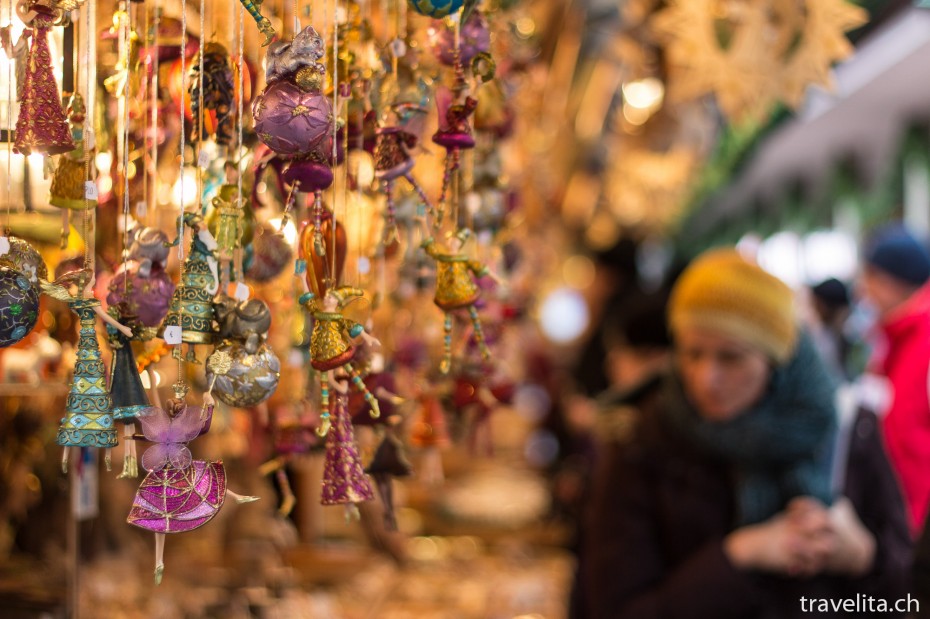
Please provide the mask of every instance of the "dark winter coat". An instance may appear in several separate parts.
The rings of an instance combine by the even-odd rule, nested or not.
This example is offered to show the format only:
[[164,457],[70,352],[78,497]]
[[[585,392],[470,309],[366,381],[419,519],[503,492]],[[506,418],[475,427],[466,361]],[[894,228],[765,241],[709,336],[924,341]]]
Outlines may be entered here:
[[[876,538],[877,551],[873,569],[863,578],[819,576],[807,580],[739,571],[725,557],[722,539],[736,527],[734,471],[724,462],[700,452],[669,428],[660,413],[662,390],[654,389],[632,408],[623,409],[619,435],[605,447],[594,482],[579,579],[585,599],[587,616],[593,619],[725,619],[729,618],[776,619],[811,616],[802,611],[801,598],[857,599],[857,595],[893,599],[907,596],[911,544],[901,495],[883,449],[875,416],[861,410],[849,435],[845,491],[863,522]],[[842,612],[817,616],[875,616]]]

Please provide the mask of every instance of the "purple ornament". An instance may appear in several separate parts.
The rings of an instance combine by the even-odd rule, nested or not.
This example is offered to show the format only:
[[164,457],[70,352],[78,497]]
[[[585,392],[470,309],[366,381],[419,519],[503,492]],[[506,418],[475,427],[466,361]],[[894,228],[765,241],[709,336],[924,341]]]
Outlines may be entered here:
[[[473,11],[462,27],[460,33],[459,60],[461,64],[467,65],[477,54],[490,51],[490,31],[485,17],[478,11]],[[447,27],[442,21],[437,21],[426,31],[431,51],[444,65],[455,66],[455,40],[454,29]]]
[[350,417],[345,396],[340,394],[335,397],[337,402],[333,416],[333,425],[328,435],[325,455],[321,501],[322,505],[347,505],[371,500],[375,497],[371,484],[363,469],[356,445]]
[[263,224],[261,230],[253,240],[254,257],[252,263],[246,270],[245,274],[247,278],[260,283],[268,282],[281,274],[293,258],[293,250],[282,234],[278,233],[266,224]]
[[111,279],[107,301],[108,305],[117,305],[125,301],[130,312],[136,314],[142,324],[148,327],[158,327],[168,312],[170,301],[175,289],[174,283],[160,264],[153,264],[147,276],[143,274],[143,270],[138,263],[130,263],[127,271],[120,271]]
[[290,185],[296,184],[301,192],[313,192],[328,188],[332,183],[334,177],[332,168],[326,163],[309,159],[293,160],[283,172],[283,180]]
[[332,153],[333,119],[332,106],[328,98],[318,92],[304,92],[297,84],[287,81],[278,81],[267,87],[255,100],[252,111],[255,124],[254,128],[260,140],[280,155],[289,156],[304,156],[314,153],[322,157]]

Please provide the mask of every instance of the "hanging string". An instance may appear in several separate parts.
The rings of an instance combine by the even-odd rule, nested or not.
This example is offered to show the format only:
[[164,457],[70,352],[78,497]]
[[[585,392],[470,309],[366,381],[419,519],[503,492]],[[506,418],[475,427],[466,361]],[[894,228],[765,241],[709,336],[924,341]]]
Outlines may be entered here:
[[[158,202],[157,196],[158,188],[158,106],[159,74],[159,32],[161,16],[161,0],[156,0],[154,12],[153,37],[152,46],[154,51],[149,57],[152,69],[152,84],[150,98],[152,130],[151,137],[152,194],[151,208],[146,210],[156,210]],[[149,214],[150,220],[155,219],[153,214]]]
[[242,167],[243,151],[244,101],[245,62],[244,51],[244,8],[240,2],[238,10],[238,19],[239,23],[238,36],[238,67],[239,77],[238,81],[237,140],[236,167],[237,165],[237,204],[242,205],[243,197],[243,174]]
[[[12,150],[14,125],[12,120],[13,108],[13,67],[16,61],[16,55],[13,51],[13,44],[11,39],[10,44],[11,53],[8,59],[7,90],[7,152],[6,203],[6,228],[9,229],[11,224],[11,214],[13,206],[12,189]],[[13,0],[9,0],[9,7],[8,17],[10,29],[12,32],[13,18]],[[7,234],[4,230],[3,234]]]
[[129,244],[129,223],[130,209],[129,186],[130,142],[130,104],[131,88],[130,45],[131,26],[133,6],[128,0],[124,0],[127,11],[125,18],[125,27],[121,24],[120,35],[122,46],[121,54],[125,63],[126,79],[123,94],[124,115],[123,119],[123,159],[122,163],[123,173],[123,246],[122,257],[124,277],[123,282],[125,295],[129,284],[129,277],[125,275],[127,266]]
[[204,66],[205,56],[204,52],[205,42],[205,0],[200,0],[200,7],[199,20],[200,24],[199,45],[198,101],[198,115],[194,120],[197,124],[197,163],[196,167],[197,173],[197,199],[200,213],[205,215],[206,206],[203,197],[203,167],[201,159],[203,151],[204,133]]
[[[180,285],[184,286],[184,232],[185,194],[184,171],[184,159],[186,143],[184,94],[188,90],[185,86],[186,70],[185,64],[187,45],[187,0],[182,0],[181,15],[182,22],[181,27],[180,73],[181,85],[181,103],[179,107],[180,139],[179,155],[180,215],[178,219],[178,254],[180,266]],[[178,308],[178,323],[181,333],[179,346],[183,346],[183,324],[184,304],[179,297]],[[183,383],[183,355],[177,354],[178,366],[178,383]]]
[[[333,61],[332,65],[333,103],[334,120],[333,124],[332,165],[337,166],[338,145],[338,125],[339,113],[338,102],[339,80],[337,63],[338,49],[338,28],[336,16],[337,2],[332,0],[332,30],[333,42],[332,55]],[[331,265],[330,273],[333,280],[333,288],[338,287],[338,275],[336,269],[336,236],[337,225],[336,210],[337,206],[336,183],[333,181],[331,234],[332,238]]]
[[[148,166],[150,162],[148,159],[148,144],[147,140],[148,132],[148,116],[145,112],[144,102],[143,104],[141,117],[143,134],[143,144],[141,156],[142,162],[142,199],[147,205],[149,200],[148,191]],[[145,60],[146,64],[141,78],[140,93],[148,93],[150,86],[149,78],[150,56],[147,56]],[[148,44],[149,24],[149,11],[144,10],[143,26],[145,39],[139,41],[140,46],[144,40],[147,47]],[[136,11],[136,18],[135,23],[136,31],[138,34],[138,11]],[[137,209],[136,215],[137,219],[142,219]]]
[[[95,58],[96,2],[87,2],[87,21],[84,29],[86,56],[85,55],[86,69],[87,113],[85,119],[84,144],[84,158],[85,178],[88,183],[95,183],[95,178],[90,164],[92,148],[95,144],[96,137],[94,130],[96,87],[96,63],[91,60]],[[91,208],[87,188],[85,188],[85,206],[83,222],[85,251],[84,260],[84,267],[93,271],[95,267],[95,238],[96,208]]]

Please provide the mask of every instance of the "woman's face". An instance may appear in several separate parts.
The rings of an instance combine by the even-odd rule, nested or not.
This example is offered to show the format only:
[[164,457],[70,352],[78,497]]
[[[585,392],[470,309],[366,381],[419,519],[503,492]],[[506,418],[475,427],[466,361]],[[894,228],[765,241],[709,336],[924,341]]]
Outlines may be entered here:
[[716,331],[693,328],[680,328],[675,335],[675,351],[677,367],[688,399],[703,418],[713,421],[724,421],[732,419],[747,410],[761,399],[767,387],[771,371],[769,359],[764,353],[736,339]]

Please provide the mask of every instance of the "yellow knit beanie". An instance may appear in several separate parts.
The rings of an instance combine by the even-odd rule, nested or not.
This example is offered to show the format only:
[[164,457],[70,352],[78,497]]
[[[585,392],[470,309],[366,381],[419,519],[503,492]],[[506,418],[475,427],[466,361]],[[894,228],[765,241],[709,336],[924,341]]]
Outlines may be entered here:
[[716,331],[737,339],[763,351],[779,364],[787,361],[793,351],[798,334],[792,291],[786,284],[757,265],[746,260],[733,248],[710,250],[695,259],[681,275],[672,292],[669,304],[669,323],[673,334],[690,327]]

